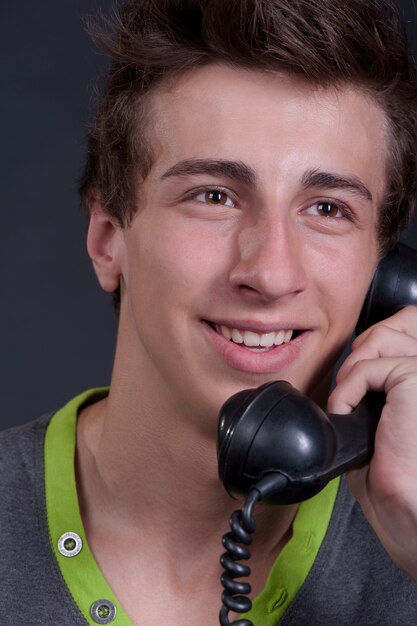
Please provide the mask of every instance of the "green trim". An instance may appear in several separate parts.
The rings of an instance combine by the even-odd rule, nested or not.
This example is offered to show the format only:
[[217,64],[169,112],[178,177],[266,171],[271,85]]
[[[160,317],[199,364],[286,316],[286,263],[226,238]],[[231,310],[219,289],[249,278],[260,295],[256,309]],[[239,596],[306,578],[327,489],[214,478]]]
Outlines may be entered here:
[[282,617],[295,598],[298,592],[305,581],[312,567],[326,533],[331,517],[340,481],[339,477],[328,484],[319,494],[301,504],[293,523],[293,533],[289,542],[284,546],[272,568],[263,591],[254,599],[252,610],[245,616],[259,626],[275,626]]
[[[115,605],[117,613],[112,626],[132,626],[130,619],[126,615],[100,570],[88,546],[79,509],[74,467],[76,434],[76,420],[81,407],[99,400],[108,393],[108,389],[98,389],[88,391],[76,397],[53,416],[47,430],[45,441],[45,480],[47,516],[52,547],[63,577],[76,604],[90,626],[98,626],[90,614],[91,605],[99,599],[109,600]],[[337,478],[315,497],[301,504],[293,524],[293,535],[278,557],[270,573],[264,589],[253,601],[253,609],[245,616],[259,626],[275,626],[296,596],[310,571],[327,530],[339,485]],[[74,532],[80,536],[83,542],[83,549],[74,557],[65,557],[58,551],[58,540],[65,532]]]
[[[87,543],[78,505],[74,468],[76,432],[76,418],[80,409],[84,405],[101,399],[108,393],[108,389],[98,389],[85,392],[75,398],[54,415],[48,427],[45,440],[45,480],[47,515],[51,542],[56,559],[68,588],[75,602],[89,625],[98,626],[89,613],[93,602],[102,599],[110,600],[116,607],[117,613],[112,626],[132,626],[132,622],[128,618],[98,567]],[[66,532],[76,532],[83,540],[83,547],[79,554],[71,558],[63,556],[59,551],[57,546],[59,538]]]

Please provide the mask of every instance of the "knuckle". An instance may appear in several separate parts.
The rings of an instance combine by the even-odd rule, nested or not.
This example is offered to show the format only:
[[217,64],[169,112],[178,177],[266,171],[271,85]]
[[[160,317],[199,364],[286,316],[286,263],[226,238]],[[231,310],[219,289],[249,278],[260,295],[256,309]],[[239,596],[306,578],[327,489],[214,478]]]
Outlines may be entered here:
[[375,353],[375,351],[378,351],[378,347],[382,345],[387,342],[390,334],[393,330],[391,326],[384,321],[383,321],[369,328],[367,335],[356,347],[353,343],[352,347],[353,349],[357,348],[362,347],[363,350],[370,350],[371,353]]
[[335,380],[337,385],[349,377],[356,378],[361,376],[364,371],[368,366],[370,359],[361,359],[353,360],[355,359],[350,359],[348,364],[344,363],[337,373]]
[[370,359],[360,359],[355,362],[351,367],[350,372],[353,376],[360,376],[363,374],[364,370],[366,370],[369,365]]

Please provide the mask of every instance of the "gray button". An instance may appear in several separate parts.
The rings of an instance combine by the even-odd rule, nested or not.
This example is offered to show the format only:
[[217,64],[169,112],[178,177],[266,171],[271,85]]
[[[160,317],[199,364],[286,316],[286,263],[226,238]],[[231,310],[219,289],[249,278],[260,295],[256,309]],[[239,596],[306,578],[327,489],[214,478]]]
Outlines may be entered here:
[[81,537],[77,534],[73,532],[67,532],[60,537],[58,541],[58,549],[61,554],[66,557],[73,557],[77,555],[81,550],[83,545]]
[[116,608],[114,604],[108,600],[102,599],[97,601],[91,606],[90,613],[92,618],[96,623],[101,624],[108,624],[112,622],[116,616]]

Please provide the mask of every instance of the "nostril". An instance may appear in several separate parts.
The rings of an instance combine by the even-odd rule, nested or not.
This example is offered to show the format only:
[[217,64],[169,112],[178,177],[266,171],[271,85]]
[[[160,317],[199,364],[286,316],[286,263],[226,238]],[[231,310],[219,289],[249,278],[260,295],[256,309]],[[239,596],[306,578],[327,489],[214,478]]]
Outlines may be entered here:
[[256,289],[255,288],[245,284],[239,286],[240,290],[249,293],[258,293]]

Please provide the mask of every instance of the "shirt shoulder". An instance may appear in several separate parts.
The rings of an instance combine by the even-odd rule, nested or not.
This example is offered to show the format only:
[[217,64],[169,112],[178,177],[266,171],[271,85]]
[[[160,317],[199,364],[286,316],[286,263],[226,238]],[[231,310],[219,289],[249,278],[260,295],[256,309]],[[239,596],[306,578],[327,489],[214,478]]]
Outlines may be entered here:
[[4,626],[15,626],[20,623],[36,626],[83,626],[87,624],[69,594],[54,557],[50,542],[46,514],[44,479],[44,447],[45,433],[52,414],[48,414],[21,426],[0,431],[0,623]]
[[335,624],[339,626],[390,626],[394,624],[417,624],[417,584],[396,566],[386,552],[372,528],[364,516],[359,505],[349,492],[344,478],[341,484],[328,530],[312,569],[297,597],[279,624],[283,626],[297,626],[302,623],[308,623],[312,626],[329,626]]

